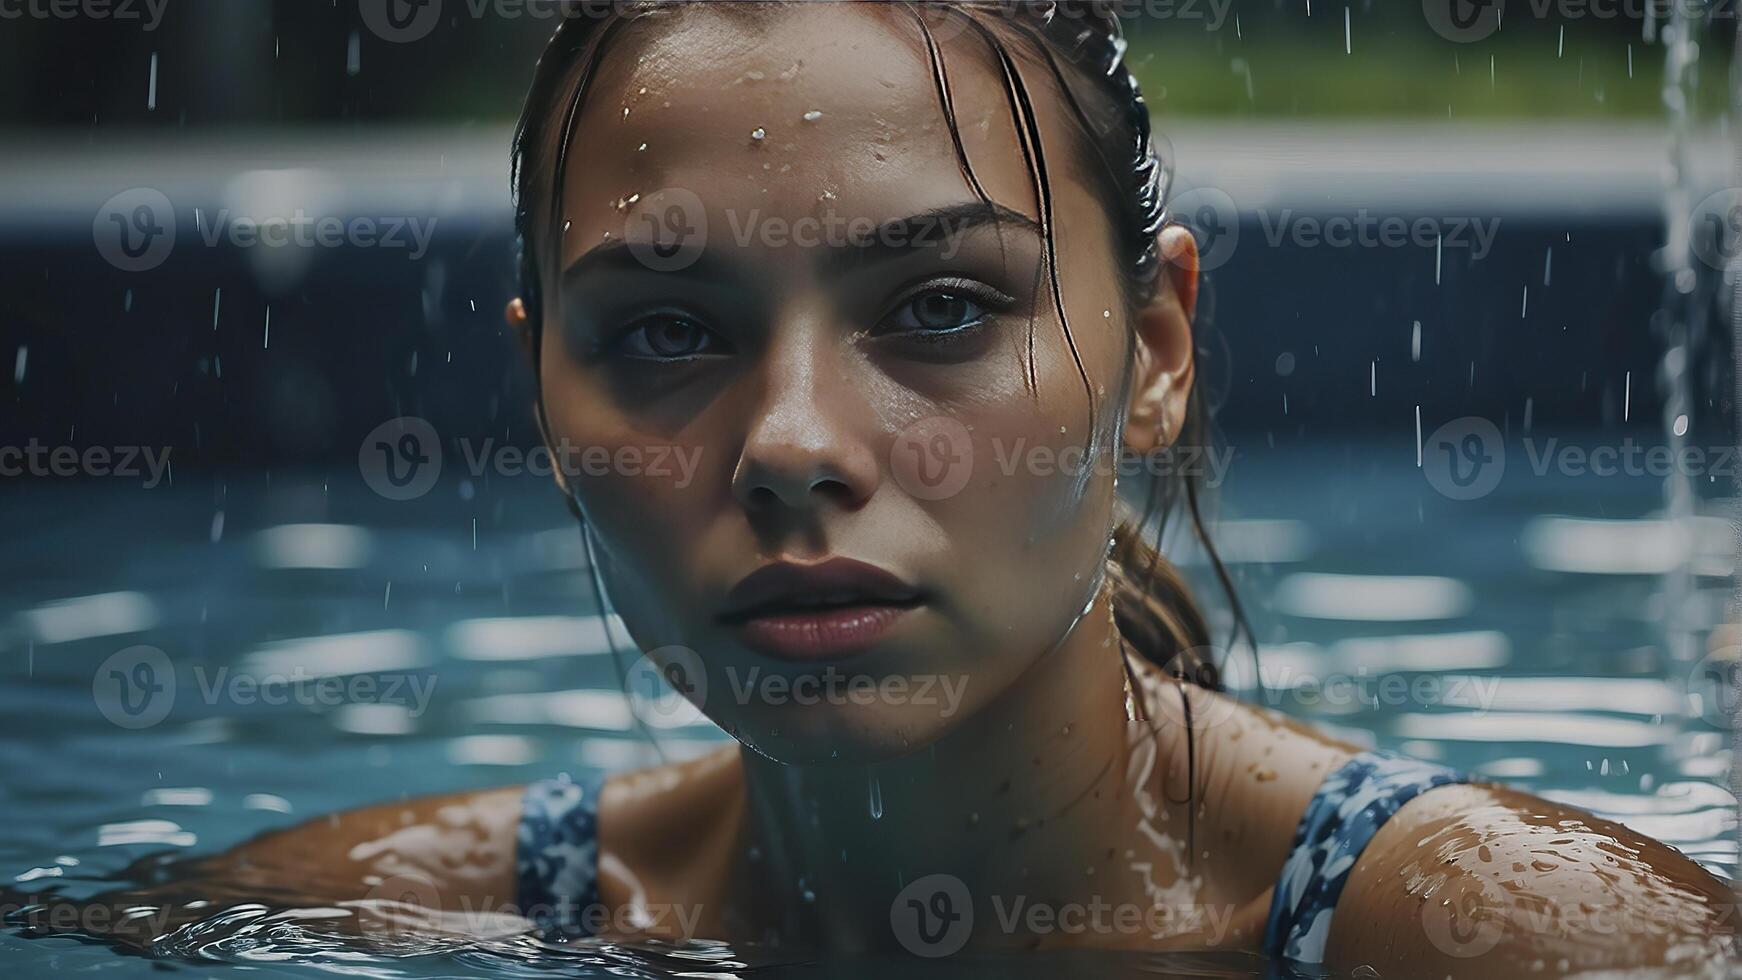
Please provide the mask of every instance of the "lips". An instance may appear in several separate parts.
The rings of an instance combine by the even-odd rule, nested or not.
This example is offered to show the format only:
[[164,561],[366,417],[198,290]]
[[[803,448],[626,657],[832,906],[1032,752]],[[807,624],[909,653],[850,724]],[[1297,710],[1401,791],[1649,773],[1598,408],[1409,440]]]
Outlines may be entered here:
[[898,621],[925,601],[922,591],[889,572],[867,563],[843,557],[812,564],[781,562],[765,566],[746,577],[731,590],[718,621],[737,632],[746,645],[780,659],[802,661],[835,659],[865,652]]

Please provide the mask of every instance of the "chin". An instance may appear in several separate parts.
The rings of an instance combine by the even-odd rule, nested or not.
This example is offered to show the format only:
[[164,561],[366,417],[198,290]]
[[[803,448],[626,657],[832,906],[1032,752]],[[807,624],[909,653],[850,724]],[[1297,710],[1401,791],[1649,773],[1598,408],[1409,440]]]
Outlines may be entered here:
[[862,766],[887,762],[921,751],[946,734],[960,721],[960,710],[945,717],[936,707],[891,707],[887,705],[822,704],[790,705],[760,714],[754,719],[741,719],[737,726],[727,728],[745,747],[785,766]]

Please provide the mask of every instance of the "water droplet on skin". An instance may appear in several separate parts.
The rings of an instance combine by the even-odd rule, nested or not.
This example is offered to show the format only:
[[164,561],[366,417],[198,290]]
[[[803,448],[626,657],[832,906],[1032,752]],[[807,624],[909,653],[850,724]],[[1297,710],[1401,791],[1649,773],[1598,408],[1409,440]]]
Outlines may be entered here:
[[807,122],[815,122],[822,118],[823,113],[818,110],[811,110],[804,113],[802,118]]
[[638,147],[637,152],[645,152],[648,148],[648,143],[642,142]]
[[760,142],[766,139],[767,134],[765,129],[761,127],[758,127],[751,132],[750,136],[752,140]]

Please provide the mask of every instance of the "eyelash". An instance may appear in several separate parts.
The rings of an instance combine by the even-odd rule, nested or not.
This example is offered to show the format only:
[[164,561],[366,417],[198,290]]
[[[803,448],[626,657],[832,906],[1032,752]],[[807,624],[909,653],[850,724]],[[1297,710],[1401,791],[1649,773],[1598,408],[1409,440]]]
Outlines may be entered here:
[[937,344],[949,343],[977,332],[994,316],[1006,312],[1015,305],[1016,299],[980,281],[958,277],[947,277],[928,280],[908,291],[895,305],[891,316],[904,310],[918,300],[931,294],[945,294],[971,300],[986,309],[972,322],[943,330],[907,329],[887,331],[881,329],[874,331],[875,335],[917,340],[922,343]]
[[[908,290],[878,326],[871,331],[871,336],[897,338],[928,344],[947,344],[961,340],[983,329],[991,317],[1009,310],[1017,302],[1014,298],[982,282],[960,277],[933,278]],[[679,311],[663,311],[638,317],[616,332],[597,349],[598,354],[636,362],[665,365],[677,365],[722,355],[710,349],[688,355],[665,357],[626,353],[622,348],[639,332],[666,321],[683,321],[704,332],[710,348],[725,344],[719,332],[710,329],[700,319]],[[972,322],[945,329],[907,328],[885,329],[884,324],[917,301],[932,294],[942,294],[970,300],[984,309]]]

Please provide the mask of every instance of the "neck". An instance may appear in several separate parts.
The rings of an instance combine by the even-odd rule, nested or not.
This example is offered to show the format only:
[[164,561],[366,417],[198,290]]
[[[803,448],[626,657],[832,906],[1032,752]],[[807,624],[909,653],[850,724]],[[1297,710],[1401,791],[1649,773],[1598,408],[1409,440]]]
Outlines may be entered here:
[[743,755],[755,838],[763,842],[772,891],[785,909],[783,933],[793,929],[831,948],[868,948],[887,941],[891,903],[906,884],[933,874],[950,874],[966,884],[978,909],[994,901],[1061,902],[1129,887],[1127,842],[1133,839],[1141,807],[1127,787],[1133,752],[1121,645],[1104,590],[1086,615],[998,699],[919,752],[870,765],[787,766],[746,751]]

